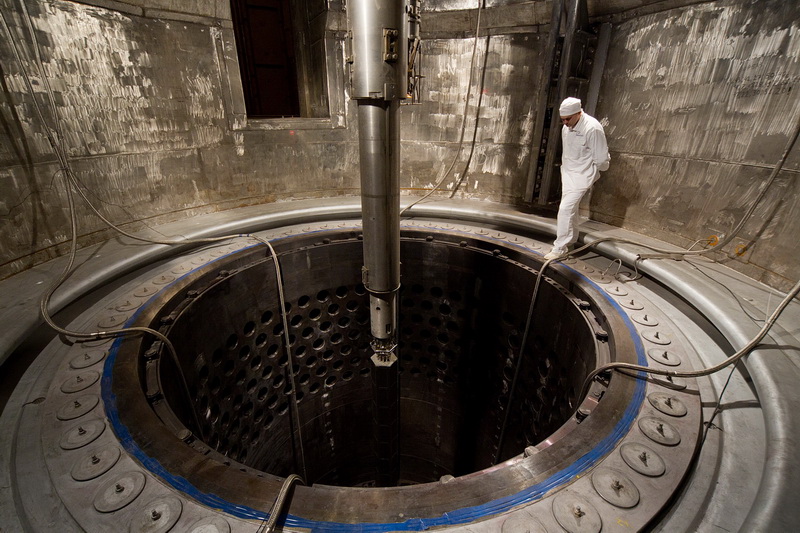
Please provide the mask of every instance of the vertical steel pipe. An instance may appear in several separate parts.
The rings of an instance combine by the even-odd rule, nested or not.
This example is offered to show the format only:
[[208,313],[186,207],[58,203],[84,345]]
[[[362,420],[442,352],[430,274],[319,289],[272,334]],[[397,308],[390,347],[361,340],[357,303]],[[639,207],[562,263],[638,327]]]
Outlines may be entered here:
[[397,292],[400,282],[399,181],[399,130],[397,116],[398,101],[391,102],[364,100],[358,105],[362,211],[364,244],[363,248],[364,260],[363,280],[370,293],[370,308],[371,332],[375,340],[391,342],[395,338],[397,317]]
[[400,284],[399,264],[399,131],[397,114],[400,100],[406,93],[407,34],[409,30],[404,17],[405,3],[401,0],[352,0],[349,7],[353,60],[353,97],[358,103],[360,163],[364,243],[364,283],[370,293],[370,309],[371,329],[377,354],[393,352],[397,321],[396,294]]
[[396,485],[399,481],[399,379],[396,349],[397,343],[397,296],[400,285],[399,174],[399,100],[407,95],[407,58],[409,26],[406,20],[407,9],[405,0],[350,0],[349,11],[352,45],[352,94],[358,105],[360,165],[364,264],[361,276],[370,296],[370,322],[373,354],[373,442],[377,459],[376,484],[380,486]]

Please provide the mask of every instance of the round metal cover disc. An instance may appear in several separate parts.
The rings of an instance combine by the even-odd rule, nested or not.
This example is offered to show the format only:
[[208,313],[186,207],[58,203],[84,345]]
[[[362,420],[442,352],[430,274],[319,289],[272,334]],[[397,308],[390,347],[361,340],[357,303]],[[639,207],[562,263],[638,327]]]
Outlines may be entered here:
[[158,291],[154,288],[147,286],[141,286],[135,290],[133,294],[137,297],[144,298],[149,297],[153,295]]
[[105,424],[102,420],[97,419],[86,421],[72,428],[64,433],[60,442],[60,447],[65,450],[71,450],[80,448],[92,442],[102,434],[105,428]]
[[65,393],[75,393],[84,390],[94,384],[99,378],[99,373],[95,371],[86,371],[70,378],[63,383],[60,390]]
[[657,348],[653,348],[648,351],[649,357],[655,361],[667,366],[677,366],[681,364],[681,360],[679,356],[669,351]]
[[650,326],[657,326],[659,322],[651,316],[645,313],[633,314],[631,319],[641,325]]
[[208,517],[195,522],[190,526],[188,532],[191,533],[230,533],[231,529],[229,523],[224,519],[220,517]]
[[106,354],[106,351],[97,350],[88,351],[72,359],[69,366],[74,369],[82,369],[93,365],[103,360]]
[[503,523],[501,531],[503,533],[547,533],[547,529],[535,518],[529,514],[525,513],[524,515],[515,515],[505,520]]
[[642,336],[647,340],[656,344],[663,345],[667,345],[671,343],[671,339],[663,333],[659,331],[654,331],[649,330],[642,332]]
[[149,502],[144,508],[136,512],[134,516],[131,520],[129,529],[130,533],[165,533],[171,530],[180,517],[182,510],[182,503],[177,497],[166,497]]
[[574,494],[566,492],[561,492],[553,499],[552,508],[553,514],[560,526],[570,533],[599,533],[603,524],[600,516],[596,509],[586,500]]
[[127,300],[121,304],[115,307],[115,310],[121,312],[127,312],[136,309],[141,306],[141,300],[137,298]]
[[96,339],[80,342],[81,346],[86,347],[94,347],[101,346],[110,342],[111,338],[99,338],[101,339]]
[[650,448],[644,445],[636,443],[626,443],[620,446],[620,453],[625,463],[638,473],[651,477],[657,477],[661,475],[665,472],[665,464],[662,458],[654,451]]
[[649,376],[651,381],[656,384],[673,390],[682,390],[686,388],[686,383],[685,379],[679,377],[654,374],[650,373]]
[[129,316],[128,314],[115,314],[105,318],[98,322],[98,327],[102,329],[106,329],[117,328],[122,327]]
[[617,296],[624,296],[628,295],[628,291],[624,289],[619,286],[614,286],[606,290],[611,294]]
[[622,299],[619,304],[628,309],[635,310],[640,310],[644,309],[644,306],[632,299]]
[[592,483],[595,489],[602,498],[613,505],[622,508],[630,508],[635,506],[639,503],[640,495],[638,489],[634,484],[632,480],[620,472],[614,469],[601,467],[595,470],[592,474]]
[[78,481],[87,481],[95,478],[106,472],[118,462],[120,455],[120,450],[116,447],[107,447],[95,451],[76,462],[71,472],[72,477]]
[[654,407],[661,412],[670,416],[677,417],[681,417],[687,414],[687,408],[683,402],[669,393],[655,392],[648,395],[648,400],[651,404]]
[[84,395],[75,399],[71,399],[60,408],[57,412],[57,418],[62,421],[71,420],[82,416],[90,412],[99,402],[99,397],[96,395]]
[[162,275],[157,278],[153,280],[153,283],[157,285],[164,285],[171,282],[175,280],[175,277],[171,275]]
[[146,477],[140,472],[128,472],[120,476],[111,480],[104,485],[97,493],[94,500],[94,506],[97,511],[107,513],[121,509],[137,498],[144,488]]
[[680,435],[677,429],[667,422],[655,417],[645,417],[638,420],[638,425],[641,431],[649,438],[655,442],[667,446],[674,446],[680,443],[681,439]]

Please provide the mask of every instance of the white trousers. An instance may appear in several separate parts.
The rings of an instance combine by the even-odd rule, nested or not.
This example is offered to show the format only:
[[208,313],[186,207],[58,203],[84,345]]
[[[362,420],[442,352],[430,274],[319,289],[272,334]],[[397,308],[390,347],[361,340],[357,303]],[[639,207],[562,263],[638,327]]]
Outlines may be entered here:
[[580,202],[589,189],[589,187],[584,189],[578,189],[562,191],[562,195],[557,217],[557,236],[553,246],[553,251],[563,254],[567,252],[567,247],[577,241],[577,233],[576,228]]

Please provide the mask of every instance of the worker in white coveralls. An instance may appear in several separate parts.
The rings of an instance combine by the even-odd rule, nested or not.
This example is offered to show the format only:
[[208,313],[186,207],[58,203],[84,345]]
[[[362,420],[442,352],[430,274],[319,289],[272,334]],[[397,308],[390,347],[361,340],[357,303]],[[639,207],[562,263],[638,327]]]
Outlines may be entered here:
[[567,253],[568,249],[577,239],[576,226],[581,199],[600,176],[600,172],[608,169],[610,161],[605,133],[601,124],[593,117],[583,112],[580,99],[569,97],[562,102],[559,109],[562,125],[562,157],[561,174],[562,194],[557,219],[557,237],[551,251],[545,255],[545,259],[556,259]]

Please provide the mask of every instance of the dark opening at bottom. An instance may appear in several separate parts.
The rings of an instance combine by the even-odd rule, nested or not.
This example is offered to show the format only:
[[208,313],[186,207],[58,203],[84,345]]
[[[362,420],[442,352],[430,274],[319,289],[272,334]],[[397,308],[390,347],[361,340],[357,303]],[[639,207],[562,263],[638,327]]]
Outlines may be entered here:
[[[201,437],[211,448],[249,467],[280,476],[299,472],[301,443],[309,482],[345,486],[372,486],[375,482],[377,460],[372,441],[372,374],[367,293],[360,283],[362,259],[361,241],[351,232],[331,235],[324,245],[320,236],[300,236],[280,241],[278,248],[284,280],[291,357],[285,352],[274,265],[261,248],[240,252],[215,267],[218,271],[198,273],[193,294],[184,301],[186,290],[172,300],[172,309],[180,309],[168,335],[176,346],[202,428]],[[461,476],[493,465],[535,280],[536,259],[509,248],[497,253],[497,244],[444,234],[404,232],[402,244],[402,289],[399,303],[400,441],[400,485],[435,481],[445,475]],[[592,329],[568,292],[551,281],[542,284],[523,359],[500,459],[504,460],[543,440],[572,416],[580,386],[597,357]],[[195,428],[182,395],[164,386],[167,403],[187,427]],[[161,383],[179,383],[174,366],[168,358],[161,358]],[[293,418],[289,357],[294,369],[300,432]]]

